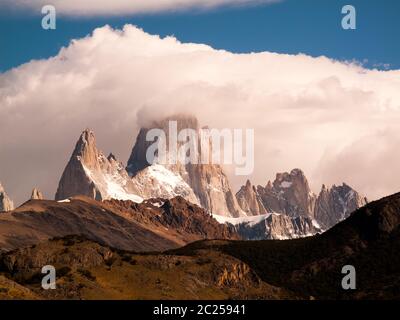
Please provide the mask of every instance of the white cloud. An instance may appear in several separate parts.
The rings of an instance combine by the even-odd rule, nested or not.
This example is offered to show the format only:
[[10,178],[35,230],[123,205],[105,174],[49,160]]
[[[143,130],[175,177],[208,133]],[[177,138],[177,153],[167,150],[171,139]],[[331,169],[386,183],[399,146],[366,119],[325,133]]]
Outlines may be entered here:
[[208,9],[223,6],[234,6],[253,5],[275,3],[283,0],[84,0],[52,0],[49,4],[49,0],[3,0],[0,3],[0,8],[24,9],[33,10],[37,13],[40,13],[40,9],[45,5],[51,4],[55,6],[58,13],[66,15],[76,15],[80,16],[91,15],[121,15],[143,13],[152,13],[166,11],[177,11],[191,9]]
[[[360,66],[338,62],[324,57],[314,58],[304,55],[288,55],[271,53],[235,54],[199,44],[182,43],[171,37],[161,39],[129,25],[121,31],[105,27],[95,30],[93,35],[74,41],[55,57],[46,60],[34,61],[0,75],[0,180],[17,201],[25,200],[29,195],[32,187],[37,185],[50,197],[54,196],[57,183],[80,132],[87,127],[93,128],[97,134],[99,145],[104,152],[114,152],[123,161],[127,160],[138,130],[138,120],[180,111],[190,111],[197,115],[202,123],[214,127],[255,128],[256,149],[254,182],[265,184],[276,172],[301,167],[314,183],[313,188],[318,191],[321,183],[339,183],[343,180],[373,198],[400,190],[399,148],[400,124],[400,71],[365,70]],[[244,181],[233,176],[236,187]]]

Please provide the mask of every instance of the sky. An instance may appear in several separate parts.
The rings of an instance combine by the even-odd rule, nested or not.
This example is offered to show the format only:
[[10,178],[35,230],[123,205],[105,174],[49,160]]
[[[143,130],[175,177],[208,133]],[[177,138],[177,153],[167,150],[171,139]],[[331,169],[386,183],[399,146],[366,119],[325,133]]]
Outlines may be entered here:
[[[4,4],[11,0],[1,0],[5,2],[0,7],[0,72],[34,59],[46,58],[57,54],[61,47],[68,45],[71,39],[80,38],[91,33],[94,28],[108,24],[115,28],[120,28],[127,23],[136,25],[150,33],[163,36],[173,35],[182,42],[204,43],[218,49],[223,49],[233,52],[255,52],[266,51],[291,54],[304,53],[313,56],[325,55],[338,60],[356,60],[370,67],[400,69],[400,43],[399,39],[400,21],[400,2],[396,0],[345,0],[285,0],[271,4],[251,5],[236,7],[227,6],[208,9],[174,10],[133,14],[122,16],[117,14],[107,15],[82,15],[59,13],[56,30],[44,31],[41,27],[40,4],[33,9],[20,11],[12,10]],[[350,3],[357,9],[357,30],[346,31],[341,28],[341,7]],[[14,4],[22,0],[13,0]],[[67,3],[72,1],[68,0],[62,2]],[[30,3],[39,2],[34,0]]]
[[[281,1],[220,0],[217,6],[213,1],[188,0],[188,7],[182,8],[179,1],[172,0],[134,1],[96,1],[96,6],[82,6],[82,1],[73,0],[53,1],[58,11],[57,30],[42,30],[39,11],[43,1],[4,0],[0,4],[0,169],[0,181],[17,204],[28,198],[33,187],[38,186],[49,199],[54,196],[58,181],[81,131],[87,127],[94,128],[102,151],[115,153],[121,161],[126,162],[134,142],[142,114],[167,115],[172,112],[191,110],[202,123],[217,127],[254,128],[256,133],[256,170],[250,178],[255,184],[264,184],[277,173],[300,166],[310,179],[313,190],[318,192],[322,183],[331,184],[345,181],[370,198],[374,199],[400,190],[399,146],[400,94],[400,42],[398,38],[400,23],[400,1],[350,1],[357,11],[357,30],[341,29],[341,9],[348,1],[285,0]],[[231,176],[235,191],[248,178]]]

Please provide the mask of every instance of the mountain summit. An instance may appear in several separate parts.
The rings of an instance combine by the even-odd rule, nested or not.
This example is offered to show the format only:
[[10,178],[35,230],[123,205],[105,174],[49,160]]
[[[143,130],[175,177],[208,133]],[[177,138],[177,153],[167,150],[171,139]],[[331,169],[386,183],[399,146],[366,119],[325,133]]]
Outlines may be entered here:
[[130,200],[138,202],[142,201],[141,197],[137,197],[137,190],[123,166],[111,153],[109,157],[105,157],[103,153],[97,149],[94,133],[87,128],[80,136],[70,159],[62,175],[55,198],[59,200],[65,199],[77,195],[84,195],[99,200],[109,199],[114,198],[122,200]]
[[315,218],[324,229],[331,227],[350,216],[350,214],[368,203],[367,198],[362,196],[347,184],[345,182],[340,186],[333,185],[332,187],[327,187],[323,185],[315,203],[314,214]]
[[[237,217],[241,215],[245,215],[241,209],[231,188],[227,177],[219,164],[211,164],[193,163],[183,164],[179,162],[175,164],[161,164],[162,170],[166,170],[172,174],[181,178],[193,191],[198,203],[208,211],[219,215]],[[153,170],[153,166],[160,169],[160,164],[152,163],[151,165],[146,158],[146,150],[152,144],[146,140],[146,136],[151,129],[160,129],[165,133],[168,149],[166,158],[172,158],[171,151],[169,126],[171,121],[176,122],[176,128],[178,133],[185,129],[190,129],[196,132],[195,148],[198,154],[195,155],[197,159],[201,159],[202,145],[201,136],[200,132],[201,128],[196,118],[189,115],[175,115],[160,121],[156,121],[146,128],[141,129],[137,138],[127,165],[127,170],[133,178],[141,180],[143,170]],[[183,142],[178,142],[178,147],[185,143]]]

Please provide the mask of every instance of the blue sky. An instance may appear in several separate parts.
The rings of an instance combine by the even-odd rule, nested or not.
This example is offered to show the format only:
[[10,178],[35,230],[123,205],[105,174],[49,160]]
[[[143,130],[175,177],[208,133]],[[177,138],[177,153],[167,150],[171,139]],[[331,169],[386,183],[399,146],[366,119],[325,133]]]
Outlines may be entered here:
[[[107,24],[119,28],[127,23],[135,24],[151,34],[173,35],[183,42],[195,42],[209,44],[215,48],[238,52],[268,51],[293,54],[304,53],[314,56],[324,55],[338,60],[356,60],[362,62],[369,68],[381,68],[400,69],[400,43],[399,39],[400,23],[400,0],[346,0],[286,0],[276,4],[236,8],[218,8],[207,11],[188,11],[177,13],[164,13],[117,17],[58,17],[56,30],[46,31],[41,28],[41,16],[30,13],[21,14],[6,12],[0,13],[0,71],[2,72],[34,59],[46,58],[55,55],[62,46],[66,46],[71,39],[82,37],[90,33],[95,28]],[[341,25],[341,8],[346,4],[352,4],[357,9],[357,30],[342,30]]]

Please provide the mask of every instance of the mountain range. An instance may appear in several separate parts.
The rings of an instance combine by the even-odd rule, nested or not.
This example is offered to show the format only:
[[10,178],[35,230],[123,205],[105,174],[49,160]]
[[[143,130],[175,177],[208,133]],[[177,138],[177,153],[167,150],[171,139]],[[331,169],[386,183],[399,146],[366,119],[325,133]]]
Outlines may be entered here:
[[[323,186],[318,196],[313,193],[303,172],[297,168],[288,173],[278,173],[275,180],[263,186],[253,186],[249,180],[235,195],[221,165],[215,164],[170,164],[148,163],[145,152],[152,142],[146,141],[146,136],[149,130],[156,128],[164,130],[168,142],[168,123],[176,120],[178,129],[192,129],[198,132],[201,128],[195,116],[177,115],[160,121],[155,121],[149,126],[140,130],[126,167],[111,153],[106,157],[102,151],[98,150],[94,133],[88,129],[83,132],[79,138],[60,180],[55,199],[60,200],[79,195],[84,195],[97,200],[115,199],[132,201],[140,203],[145,199],[157,198],[170,199],[180,196],[192,203],[200,206],[213,215],[219,222],[232,224],[244,239],[288,239],[312,235],[326,230],[347,217],[350,213],[366,204],[367,200],[346,184],[329,187]],[[197,152],[201,152],[201,141],[197,140]]]

